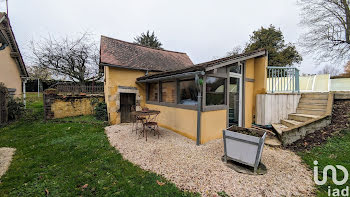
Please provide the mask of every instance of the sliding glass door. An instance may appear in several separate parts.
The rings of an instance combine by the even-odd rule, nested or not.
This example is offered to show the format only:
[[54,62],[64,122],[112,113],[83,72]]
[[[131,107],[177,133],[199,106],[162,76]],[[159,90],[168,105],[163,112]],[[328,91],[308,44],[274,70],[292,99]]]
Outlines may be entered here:
[[241,69],[242,65],[236,64],[230,68],[230,81],[228,91],[229,89],[229,126],[235,125],[238,126],[242,126],[242,109],[242,78]]

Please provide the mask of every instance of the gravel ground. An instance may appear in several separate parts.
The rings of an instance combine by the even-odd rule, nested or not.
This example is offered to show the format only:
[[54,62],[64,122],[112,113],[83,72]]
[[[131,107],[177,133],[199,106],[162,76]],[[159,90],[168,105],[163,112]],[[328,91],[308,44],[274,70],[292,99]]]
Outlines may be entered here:
[[131,133],[131,124],[122,124],[112,126],[106,128],[106,132],[111,144],[122,154],[124,158],[139,166],[143,169],[152,171],[162,176],[176,184],[181,189],[195,192],[199,192],[204,196],[214,196],[219,192],[224,191],[231,196],[310,196],[314,195],[314,185],[312,179],[312,172],[303,165],[300,158],[291,151],[265,146],[263,153],[262,161],[266,166],[268,170],[267,174],[263,175],[252,175],[240,174],[225,166],[221,159],[223,152],[223,144],[222,140],[215,140],[200,146],[196,146],[194,141],[187,138],[176,133],[162,128],[160,132],[162,136],[158,140],[156,136],[150,135],[147,142],[142,137],[140,138],[135,133]]
[[10,165],[11,161],[16,149],[12,148],[3,147],[1,148],[0,149],[0,177],[5,174],[7,170]]

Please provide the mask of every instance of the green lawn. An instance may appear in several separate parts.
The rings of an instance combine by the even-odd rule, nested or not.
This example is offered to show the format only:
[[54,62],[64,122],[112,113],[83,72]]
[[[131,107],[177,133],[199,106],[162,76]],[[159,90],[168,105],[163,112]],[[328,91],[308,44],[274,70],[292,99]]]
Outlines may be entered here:
[[[44,122],[39,117],[38,120],[31,121],[23,120],[0,129],[0,147],[13,147],[17,149],[9,169],[5,175],[1,177],[0,190],[0,196],[42,196],[46,194],[53,196],[157,196],[193,196],[194,194],[181,191],[176,186],[153,173],[143,170],[129,162],[124,160],[114,147],[111,147],[104,132],[102,124],[83,124],[75,122],[69,123]],[[27,107],[34,113],[39,113],[32,116],[42,115],[42,99],[37,99],[32,95],[28,96],[28,103]],[[78,121],[85,120],[93,120],[94,116],[85,117],[69,118],[68,120]],[[164,185],[158,183],[160,182],[165,183]]]
[[[345,130],[339,136],[331,138],[326,144],[316,147],[309,151],[299,153],[304,161],[305,161],[312,170],[314,166],[313,162],[316,160],[318,161],[319,171],[319,180],[322,180],[322,172],[323,168],[327,165],[341,165],[348,169],[350,173],[350,130]],[[328,181],[325,185],[321,186],[317,186],[317,196],[328,196],[328,186],[331,186],[332,189],[336,188],[341,189],[345,188],[345,186],[350,186],[350,178],[344,186],[338,186],[333,183],[331,178],[331,174],[328,172]],[[337,172],[337,180],[343,180],[343,174],[339,169]]]

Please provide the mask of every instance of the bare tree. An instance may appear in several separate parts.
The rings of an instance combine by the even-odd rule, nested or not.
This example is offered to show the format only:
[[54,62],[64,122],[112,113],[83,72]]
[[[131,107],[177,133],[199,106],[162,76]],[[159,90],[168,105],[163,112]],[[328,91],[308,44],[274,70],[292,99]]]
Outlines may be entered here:
[[350,61],[348,61],[346,65],[345,64],[344,69],[345,73],[350,73]]
[[64,38],[56,39],[50,36],[47,38],[43,38],[41,41],[37,42],[32,41],[31,45],[32,57],[32,64],[44,69],[50,69],[53,73],[59,77],[67,77],[71,80],[79,83],[84,84],[89,81],[99,80],[103,75],[99,72],[98,62],[99,64],[99,55],[97,45],[91,38],[91,34],[87,33],[83,33],[78,39],[71,39],[67,37]]
[[243,48],[241,46],[237,45],[238,46],[234,46],[232,50],[228,52],[227,52],[226,56],[228,57],[229,56],[237,55],[243,53]]
[[52,72],[47,68],[42,68],[38,66],[29,66],[28,68],[27,66],[28,73],[30,78],[33,79],[48,80],[52,79]]
[[341,70],[333,66],[327,65],[323,67],[324,68],[317,73],[320,74],[330,74],[331,76],[335,76],[341,73]]
[[349,60],[350,48],[350,15],[349,0],[299,0],[299,2],[302,7],[302,16],[301,25],[308,28],[307,32],[300,37],[301,44],[304,48],[304,52],[314,55],[317,60],[322,61],[329,61],[341,63],[347,62]]

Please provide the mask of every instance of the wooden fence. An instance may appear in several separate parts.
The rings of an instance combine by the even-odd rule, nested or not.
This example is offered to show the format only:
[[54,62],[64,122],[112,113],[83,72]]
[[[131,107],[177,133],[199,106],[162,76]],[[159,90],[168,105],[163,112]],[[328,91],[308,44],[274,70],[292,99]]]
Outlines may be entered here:
[[58,84],[60,85],[56,85],[56,87],[54,87],[59,93],[68,94],[79,94],[83,93],[88,94],[103,94],[104,92],[104,86],[102,85],[93,86],[95,85],[88,86],[72,85],[66,85]]
[[8,92],[6,87],[0,86],[0,125],[5,124],[8,122],[8,110],[7,105],[8,99],[7,101],[8,96]]
[[256,98],[256,124],[263,125],[270,125],[273,123],[279,123],[281,119],[286,119],[288,118],[288,114],[293,113],[295,113],[300,99],[301,95],[296,93],[286,93],[284,94],[258,94]]

